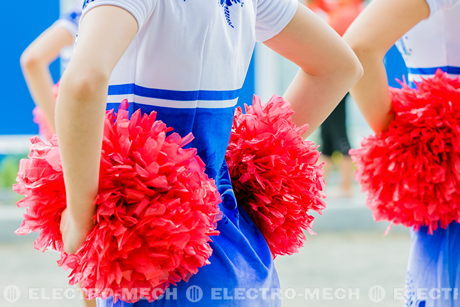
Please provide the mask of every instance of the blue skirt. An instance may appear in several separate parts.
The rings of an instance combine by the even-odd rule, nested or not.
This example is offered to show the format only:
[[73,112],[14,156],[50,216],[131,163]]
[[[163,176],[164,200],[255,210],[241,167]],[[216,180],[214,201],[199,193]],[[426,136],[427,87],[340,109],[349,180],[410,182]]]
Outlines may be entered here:
[[[157,111],[157,119],[161,120],[171,127],[182,136],[192,132],[196,139],[189,146],[196,148],[200,156],[206,165],[206,171],[209,177],[214,179],[222,197],[220,208],[223,214],[223,218],[218,224],[219,235],[212,238],[213,254],[209,260],[210,264],[203,267],[187,282],[183,282],[169,288],[165,296],[151,303],[144,300],[134,304],[119,301],[114,303],[112,299],[98,300],[98,307],[175,307],[202,306],[225,307],[235,306],[244,307],[277,307],[281,306],[279,283],[272,256],[269,247],[262,234],[243,209],[238,206],[225,160],[225,156],[230,136],[234,113],[234,108],[210,109],[181,109],[143,105],[131,102],[129,111],[140,109],[146,113]],[[108,104],[107,109],[117,109],[119,104]]]
[[406,307],[460,307],[460,223],[451,223],[447,229],[438,229],[432,234],[428,233],[427,228],[423,228],[416,232],[412,232],[412,246],[408,269],[407,280],[407,284]]
[[220,207],[224,217],[218,224],[219,235],[213,238],[211,245],[213,249],[213,254],[210,259],[210,264],[201,268],[188,282],[182,282],[175,286],[171,286],[163,297],[151,303],[145,300],[134,303],[128,303],[121,301],[114,302],[112,298],[106,299],[98,299],[97,307],[196,307],[200,306],[227,307],[281,307],[279,282],[270,251],[265,239],[245,211],[238,206],[231,184],[227,168],[224,162],[217,181],[219,190],[222,196],[223,201]]

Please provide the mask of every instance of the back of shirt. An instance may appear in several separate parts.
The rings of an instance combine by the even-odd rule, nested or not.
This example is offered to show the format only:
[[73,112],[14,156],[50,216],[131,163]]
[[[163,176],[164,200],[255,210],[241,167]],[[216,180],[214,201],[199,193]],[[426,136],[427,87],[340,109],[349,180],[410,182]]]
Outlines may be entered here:
[[[263,236],[246,213],[238,206],[225,161],[225,155],[230,135],[235,106],[244,81],[256,41],[264,41],[280,33],[293,17],[298,7],[297,0],[219,0],[87,0],[82,19],[89,10],[99,5],[115,5],[123,8],[132,14],[138,22],[139,30],[135,38],[112,73],[109,89],[108,108],[116,108],[123,99],[128,99],[131,110],[140,109],[144,112],[157,111],[157,117],[183,136],[191,132],[195,138],[191,146],[197,148],[199,155],[205,163],[207,174],[215,180],[223,201],[219,206],[224,216],[218,224],[219,236],[213,237],[213,254],[208,265],[202,268],[187,283],[183,282],[170,288],[178,293],[175,300],[160,299],[151,304],[143,302],[142,306],[174,307],[213,306],[225,307],[280,306],[279,298],[268,295],[237,301],[226,299],[212,298],[213,289],[218,288],[231,291],[238,288],[251,289],[278,289],[279,284],[271,253]],[[197,305],[187,299],[188,289],[194,286],[203,291],[203,298]],[[114,306],[110,299],[103,302],[102,306]]]
[[110,107],[119,103],[124,99],[128,100],[133,108],[142,107],[147,111],[158,110],[160,118],[182,135],[193,132],[196,138],[194,145],[198,147],[212,177],[216,175],[223,161],[231,127],[233,114],[250,62],[256,41],[264,41],[278,34],[291,20],[298,6],[297,0],[226,0],[216,1],[192,0],[87,0],[82,19],[91,8],[102,5],[115,5],[123,8],[132,14],[138,22],[139,30],[135,38],[113,71],[110,81],[108,102]]
[[452,76],[460,76],[460,29],[459,25],[460,15],[460,0],[427,0],[431,12],[429,18],[421,22],[405,35],[397,44],[398,48],[402,54],[408,67],[409,81],[417,81],[424,77],[433,76],[438,67]]

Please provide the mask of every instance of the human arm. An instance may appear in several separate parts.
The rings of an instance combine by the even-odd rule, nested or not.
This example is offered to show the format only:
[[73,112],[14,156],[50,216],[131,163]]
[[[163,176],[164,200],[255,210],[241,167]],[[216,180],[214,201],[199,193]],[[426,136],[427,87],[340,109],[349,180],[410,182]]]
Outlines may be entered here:
[[79,31],[79,39],[76,45],[72,59],[61,81],[58,100],[56,108],[56,126],[66,187],[67,207],[61,226],[65,249],[69,253],[75,252],[83,242],[92,226],[92,219],[94,212],[94,201],[98,191],[99,171],[106,98],[109,78],[114,67],[137,33],[138,25],[134,16],[127,11],[119,7],[106,5],[93,8],[82,19]]
[[371,3],[349,28],[344,36],[344,38],[358,56],[364,68],[364,75],[352,89],[351,93],[368,123],[376,133],[386,129],[392,118],[391,112],[391,100],[383,60],[386,53],[396,41],[418,23],[429,16],[430,10],[426,0],[373,0]]
[[36,105],[42,109],[45,115],[46,119],[53,131],[55,130],[54,116],[55,98],[53,91],[53,81],[49,70],[49,66],[59,55],[62,49],[73,44],[74,40],[74,35],[61,25],[55,24],[49,28],[30,44],[23,53],[20,60],[23,73],[27,83],[29,90]]
[[286,58],[297,64],[301,68],[285,94],[285,98],[290,102],[295,113],[293,119],[299,125],[308,123],[310,127],[307,135],[315,129],[324,121],[347,92],[361,76],[362,70],[358,60],[351,50],[343,41],[338,34],[313,13],[300,4],[291,22],[277,35],[265,42],[267,46]]

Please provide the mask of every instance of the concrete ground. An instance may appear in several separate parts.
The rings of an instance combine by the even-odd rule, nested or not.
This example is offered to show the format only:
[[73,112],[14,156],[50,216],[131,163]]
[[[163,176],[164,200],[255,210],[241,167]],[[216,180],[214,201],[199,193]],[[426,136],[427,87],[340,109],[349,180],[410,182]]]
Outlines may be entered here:
[[278,270],[283,290],[295,292],[291,288],[296,290],[296,295],[286,292],[283,307],[333,307],[337,306],[346,307],[390,307],[405,306],[402,297],[405,280],[405,269],[409,251],[409,236],[405,233],[393,233],[385,237],[380,233],[342,232],[340,233],[327,233],[319,234],[309,240],[299,254],[287,257],[282,257],[276,260]]
[[[285,307],[336,307],[392,307],[403,306],[402,300],[394,299],[393,292],[404,287],[404,276],[406,260],[408,256],[409,239],[406,234],[395,233],[385,237],[380,233],[363,233],[349,232],[333,233],[322,233],[311,238],[299,254],[276,259]],[[73,296],[78,296],[78,291],[73,288],[67,288],[65,274],[55,263],[57,256],[51,253],[43,254],[33,249],[30,241],[21,241],[0,244],[0,306],[5,307],[78,307],[83,305]],[[18,300],[13,303],[7,302]]]
[[[405,269],[409,251],[409,235],[407,229],[394,227],[388,236],[383,235],[388,224],[374,222],[370,212],[364,205],[365,197],[357,190],[353,198],[334,197],[331,192],[327,201],[328,209],[317,220],[314,229],[318,234],[310,237],[298,255],[280,257],[275,260],[282,286],[283,307],[395,307],[404,306],[402,298],[403,293]],[[21,212],[13,206],[2,203],[0,196],[0,307],[81,307],[78,289],[66,287],[66,273],[56,266],[57,255],[49,252],[44,254],[33,249],[31,238],[20,238],[12,234],[20,222]]]

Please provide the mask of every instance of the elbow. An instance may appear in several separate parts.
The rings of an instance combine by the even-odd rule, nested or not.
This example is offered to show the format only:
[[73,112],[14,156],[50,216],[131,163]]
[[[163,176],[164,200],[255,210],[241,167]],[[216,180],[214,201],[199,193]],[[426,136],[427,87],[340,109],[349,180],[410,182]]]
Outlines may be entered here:
[[20,58],[20,64],[23,70],[26,71],[30,71],[43,66],[45,65],[43,59],[37,54],[27,49],[23,53]]
[[330,57],[315,69],[313,71],[310,67],[304,70],[308,75],[326,79],[333,82],[339,82],[344,85],[346,84],[351,87],[362,78],[364,71],[363,66],[357,55],[349,47],[344,44],[342,48]]
[[349,44],[354,53],[364,69],[368,64],[369,63],[373,62],[376,60],[382,60],[382,62],[386,51],[383,51],[379,50],[374,46],[367,44],[363,42],[358,42],[348,41]]
[[352,81],[353,85],[361,79],[364,73],[364,70],[360,60],[359,59],[355,54],[351,54],[350,56],[349,63],[348,67],[346,67],[347,73],[349,77]]
[[350,44],[350,46],[354,53],[361,63],[366,62],[367,57],[368,58],[374,54],[374,53],[373,49],[365,45],[355,44]]
[[60,83],[59,92],[59,97],[64,97],[68,98],[63,101],[69,102],[84,103],[88,102],[101,94],[103,90],[106,95],[106,89],[109,79],[109,75],[97,69],[89,69],[87,70],[77,72],[67,71],[64,75]]
[[333,63],[332,64],[329,71],[327,74],[335,80],[347,80],[350,87],[357,83],[362,77],[364,73],[363,67],[360,61],[356,55],[349,49],[345,56],[342,57]]

